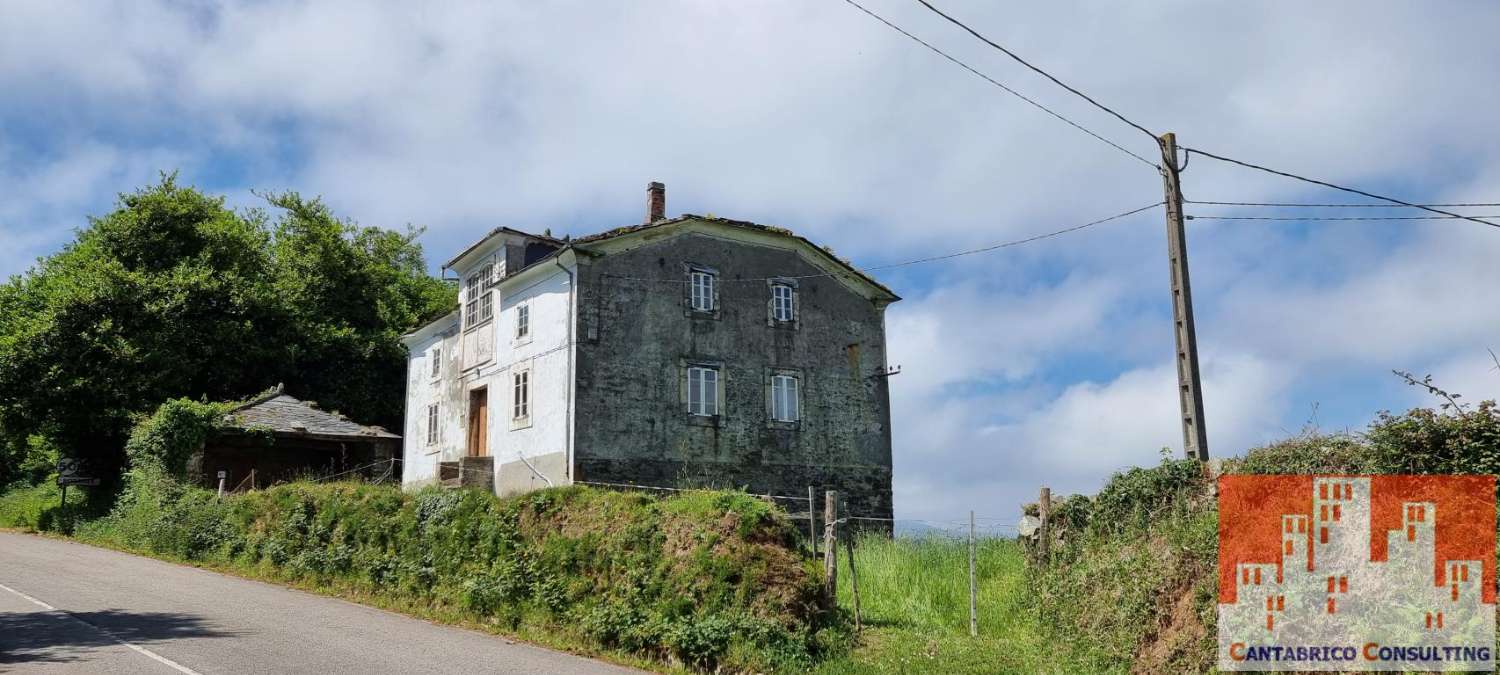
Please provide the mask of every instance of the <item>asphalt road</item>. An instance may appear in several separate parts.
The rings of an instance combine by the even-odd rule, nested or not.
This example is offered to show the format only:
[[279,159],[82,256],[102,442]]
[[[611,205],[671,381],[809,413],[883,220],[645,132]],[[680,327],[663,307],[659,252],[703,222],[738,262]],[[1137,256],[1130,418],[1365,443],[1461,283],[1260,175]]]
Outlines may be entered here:
[[442,626],[378,609],[262,583],[65,541],[0,532],[0,672],[108,673],[115,675],[138,673],[361,673],[625,673],[634,671],[469,630]]

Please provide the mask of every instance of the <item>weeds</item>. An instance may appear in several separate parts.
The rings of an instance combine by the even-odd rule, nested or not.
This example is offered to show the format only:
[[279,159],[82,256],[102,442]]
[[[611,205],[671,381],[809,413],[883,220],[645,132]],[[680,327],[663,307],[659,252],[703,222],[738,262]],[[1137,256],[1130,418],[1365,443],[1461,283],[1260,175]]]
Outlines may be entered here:
[[[781,512],[745,494],[707,492],[665,497],[568,487],[503,500],[478,491],[401,492],[398,488],[357,483],[294,484],[218,499],[214,493],[181,484],[152,463],[132,472],[127,488],[112,513],[83,524],[75,534],[82,540],[319,588],[328,588],[418,608],[423,612],[495,625],[511,631],[548,631],[561,642],[675,662],[698,670],[755,671],[807,668],[827,646],[819,635],[842,615],[822,611],[812,568],[789,547],[795,529]],[[45,529],[42,505],[56,498],[55,488],[44,486],[13,491],[0,498],[0,524]]]

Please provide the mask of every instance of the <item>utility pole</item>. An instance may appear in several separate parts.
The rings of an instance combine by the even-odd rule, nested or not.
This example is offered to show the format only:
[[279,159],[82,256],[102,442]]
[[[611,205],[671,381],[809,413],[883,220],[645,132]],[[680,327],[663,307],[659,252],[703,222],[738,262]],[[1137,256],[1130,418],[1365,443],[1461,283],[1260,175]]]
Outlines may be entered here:
[[1176,359],[1185,453],[1203,462],[1209,459],[1205,430],[1202,393],[1191,292],[1180,181],[1175,134],[1167,133],[1159,138],[1162,155],[1162,169],[1167,217],[1167,234],[1173,305]]

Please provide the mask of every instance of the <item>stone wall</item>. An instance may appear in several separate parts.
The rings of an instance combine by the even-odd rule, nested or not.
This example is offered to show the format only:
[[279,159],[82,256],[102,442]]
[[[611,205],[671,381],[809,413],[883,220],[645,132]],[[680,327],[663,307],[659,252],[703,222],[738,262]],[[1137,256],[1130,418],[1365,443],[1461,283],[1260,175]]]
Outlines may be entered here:
[[[804,497],[808,486],[843,491],[853,514],[888,518],[892,513],[890,417],[884,329],[884,308],[834,278],[813,276],[823,272],[794,251],[686,232],[630,250],[580,261],[575,480],[633,483],[663,486],[704,485],[746,488],[752,492]],[[690,416],[686,410],[686,367],[696,363],[718,365],[722,382],[721,414],[712,418]],[[800,376],[801,422],[772,422],[768,406],[770,375],[785,371]],[[695,313],[688,307],[687,269],[694,264],[717,271],[718,309],[711,314]],[[797,320],[788,325],[770,321],[770,284],[765,277],[785,277],[796,286]]]

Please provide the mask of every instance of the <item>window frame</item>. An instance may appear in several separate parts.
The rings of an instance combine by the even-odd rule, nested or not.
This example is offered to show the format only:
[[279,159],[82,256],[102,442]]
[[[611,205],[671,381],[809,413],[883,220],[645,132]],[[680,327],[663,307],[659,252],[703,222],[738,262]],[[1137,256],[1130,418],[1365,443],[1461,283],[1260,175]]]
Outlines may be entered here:
[[429,376],[431,380],[440,380],[442,373],[442,347],[440,344],[433,347],[429,352],[429,359],[432,361],[429,369]]
[[491,262],[483,265],[476,271],[464,279],[464,330],[470,330],[493,320],[494,302],[493,279],[495,264]]
[[[801,389],[800,376],[794,373],[780,372],[771,374],[770,421],[786,424],[796,424],[801,422],[801,410],[800,399]],[[790,405],[782,405],[787,402],[786,395],[790,390]],[[778,401],[778,391],[781,391],[782,400]],[[789,416],[782,416],[784,408]]]
[[796,331],[800,329],[800,285],[797,277],[771,277],[766,279],[767,291],[765,303],[766,311],[765,320],[767,326],[775,329]]
[[[771,313],[773,321],[779,323],[790,323],[796,320],[796,290],[794,286],[785,282],[771,282]],[[781,313],[784,308],[785,314]]]
[[[687,365],[684,395],[686,402],[686,411],[690,416],[700,418],[718,418],[722,413],[722,367],[712,364],[695,363]],[[712,410],[708,409],[711,395]],[[697,379],[696,389],[697,397],[695,397],[695,379]],[[709,373],[713,377],[704,377]]]
[[513,428],[529,426],[532,399],[531,395],[531,367],[517,369],[512,372],[511,401],[512,413],[511,422]]
[[[702,266],[690,266],[688,270],[688,307],[690,311],[700,314],[711,314],[716,313],[719,307],[718,298],[717,271]],[[700,298],[706,306],[700,306]]]
[[427,405],[426,416],[426,446],[431,447],[437,446],[441,439],[440,428],[440,403],[431,403]]
[[515,308],[515,325],[513,337],[514,341],[519,342],[524,342],[529,340],[531,336],[530,327],[530,302],[523,302],[517,304]]

